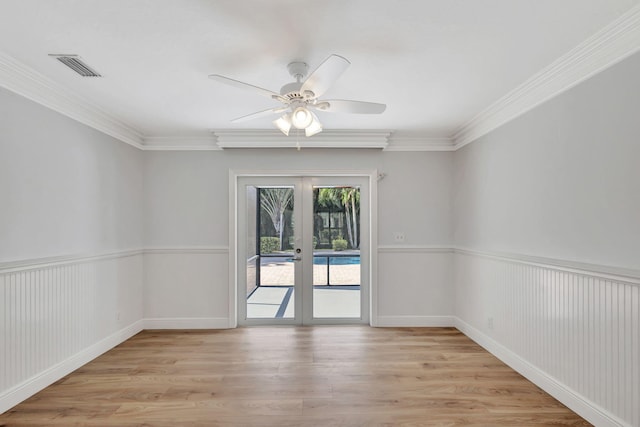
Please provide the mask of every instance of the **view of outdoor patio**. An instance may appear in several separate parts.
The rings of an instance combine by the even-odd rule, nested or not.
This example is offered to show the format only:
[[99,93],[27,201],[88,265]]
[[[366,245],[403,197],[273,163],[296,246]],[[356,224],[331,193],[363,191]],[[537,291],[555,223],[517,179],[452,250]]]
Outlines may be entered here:
[[[360,262],[359,237],[359,189],[350,187],[314,188],[313,273],[313,318],[360,318]],[[294,300],[294,273],[295,267],[293,241],[293,188],[256,188],[248,193],[248,198],[255,198],[254,207],[255,229],[250,246],[256,248],[247,256],[247,318],[293,318],[295,313]]]

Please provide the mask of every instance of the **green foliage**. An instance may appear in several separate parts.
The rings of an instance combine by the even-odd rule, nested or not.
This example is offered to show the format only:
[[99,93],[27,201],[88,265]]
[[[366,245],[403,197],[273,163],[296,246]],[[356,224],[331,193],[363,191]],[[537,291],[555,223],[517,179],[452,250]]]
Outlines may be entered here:
[[337,188],[320,188],[318,194],[317,198],[317,202],[319,206],[327,207],[342,208],[343,206],[341,202],[341,191]]
[[348,247],[348,242],[344,239],[340,238],[338,239],[334,239],[332,242],[332,246],[334,251],[339,251],[346,250]]
[[360,190],[356,187],[331,187],[327,188],[321,188],[318,193],[317,202],[319,206],[330,207],[335,207],[343,210],[343,212],[348,240],[352,248],[359,247],[358,213],[360,208]]
[[[292,209],[293,195],[293,189],[289,188],[265,188],[259,190],[261,195],[261,209],[267,213],[271,219],[274,228],[281,243],[284,243],[284,233],[286,218],[285,212]],[[283,250],[283,246],[279,246],[278,249]]]
[[265,254],[272,253],[278,251],[280,248],[280,239],[277,237],[260,237],[260,253]]
[[348,205],[353,202],[354,206],[359,210],[360,202],[360,192],[359,188],[351,187],[329,187],[319,189],[317,200],[318,206],[339,208],[341,209],[345,208],[349,209]]

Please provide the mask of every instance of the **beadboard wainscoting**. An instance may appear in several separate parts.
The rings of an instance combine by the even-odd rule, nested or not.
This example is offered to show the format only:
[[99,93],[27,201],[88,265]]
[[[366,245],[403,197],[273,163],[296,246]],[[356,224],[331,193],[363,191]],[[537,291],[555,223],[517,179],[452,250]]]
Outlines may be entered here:
[[145,329],[193,329],[226,328],[234,325],[236,319],[230,319],[230,301],[228,280],[229,258],[229,247],[164,247],[164,248],[146,248],[144,257],[145,291],[144,311]]
[[373,301],[377,309],[372,311],[378,315],[372,319],[373,326],[388,327],[433,327],[454,326],[453,271],[453,248],[443,247],[400,245],[386,246],[379,245],[378,249],[377,294]]
[[0,264],[0,414],[28,397],[142,330],[143,272],[142,250],[135,250],[96,256],[80,256]]
[[456,305],[456,325],[461,331],[595,425],[602,426],[640,426],[640,275],[632,271],[549,260],[524,256],[492,254],[456,249],[455,260]]

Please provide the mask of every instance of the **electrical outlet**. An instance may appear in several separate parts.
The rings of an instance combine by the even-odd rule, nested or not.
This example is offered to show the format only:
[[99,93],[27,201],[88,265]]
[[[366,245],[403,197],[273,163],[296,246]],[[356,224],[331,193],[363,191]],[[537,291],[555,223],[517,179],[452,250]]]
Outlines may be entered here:
[[488,317],[490,318],[487,318],[487,326],[489,330],[493,330],[494,328],[494,319],[492,317]]
[[404,242],[405,240],[405,236],[404,232],[396,232],[392,235],[394,236],[394,241],[397,242]]

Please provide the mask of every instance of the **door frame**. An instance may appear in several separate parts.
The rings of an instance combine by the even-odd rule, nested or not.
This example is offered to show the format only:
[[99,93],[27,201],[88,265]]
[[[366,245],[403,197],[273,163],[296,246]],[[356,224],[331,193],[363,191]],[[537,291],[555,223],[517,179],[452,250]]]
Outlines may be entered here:
[[237,217],[238,213],[239,178],[246,177],[274,178],[285,177],[301,178],[306,177],[331,177],[335,178],[362,177],[368,179],[369,195],[369,228],[365,231],[369,234],[369,267],[367,272],[369,277],[369,291],[368,306],[361,306],[361,310],[368,310],[369,324],[377,327],[378,295],[377,278],[377,170],[243,170],[237,170],[229,169],[229,245],[228,322],[230,328],[236,328],[238,324],[238,267],[239,263],[238,248],[238,238],[239,234]]

